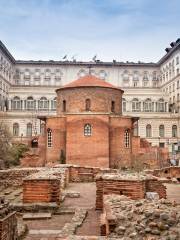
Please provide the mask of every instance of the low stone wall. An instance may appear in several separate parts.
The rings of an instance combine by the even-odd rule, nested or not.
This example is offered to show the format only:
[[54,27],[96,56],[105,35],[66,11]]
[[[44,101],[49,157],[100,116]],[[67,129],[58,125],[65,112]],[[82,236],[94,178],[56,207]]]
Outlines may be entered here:
[[170,179],[174,178],[178,179],[176,178],[180,179],[180,166],[170,166],[172,167],[167,167],[159,169],[149,170],[144,171],[158,177],[166,178]]
[[158,193],[160,198],[166,198],[166,187],[160,182],[156,179],[152,177],[141,175],[143,176],[141,176],[137,174],[124,174],[126,175],[120,174],[102,174],[96,177],[96,209],[100,209],[99,210],[103,209],[103,196],[106,195],[112,194],[123,195],[130,197],[130,198],[135,200],[137,199],[141,199],[145,198],[146,191],[147,192],[156,192]]
[[108,168],[106,169],[94,167],[85,167],[75,166],[71,166],[69,167],[70,181],[75,182],[91,182],[95,181],[96,177],[99,173],[116,173],[117,171],[118,170]]
[[15,169],[0,170],[0,189],[6,188],[12,186],[18,187],[16,186],[22,186],[23,178],[24,178],[32,174],[40,171],[42,169],[40,168],[13,168]]
[[156,240],[165,239],[180,239],[180,233],[178,229],[180,222],[180,205],[175,205],[168,201],[164,199],[160,200],[150,201],[145,199],[139,200],[133,200],[125,196],[111,195],[105,195],[104,198],[104,210],[102,215],[101,230],[101,235],[105,235],[110,238],[121,239],[158,239]]

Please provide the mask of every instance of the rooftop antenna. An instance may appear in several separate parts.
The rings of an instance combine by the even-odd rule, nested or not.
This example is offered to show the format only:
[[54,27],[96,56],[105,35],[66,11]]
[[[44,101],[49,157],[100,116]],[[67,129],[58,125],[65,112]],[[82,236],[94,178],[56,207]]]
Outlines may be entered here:
[[95,63],[96,62],[97,56],[97,54],[95,55],[94,56],[92,59]]
[[67,60],[67,55],[66,55],[61,59],[66,60]]

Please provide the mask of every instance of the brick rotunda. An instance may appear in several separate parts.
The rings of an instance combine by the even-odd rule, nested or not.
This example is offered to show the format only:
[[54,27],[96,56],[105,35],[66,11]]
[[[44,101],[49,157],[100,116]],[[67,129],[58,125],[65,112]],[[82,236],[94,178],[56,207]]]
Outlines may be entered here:
[[117,165],[124,166],[130,166],[131,164],[132,154],[136,154],[140,142],[138,137],[132,134],[136,132],[133,128],[134,124],[137,120],[137,118],[122,116],[122,96],[123,92],[121,89],[91,75],[87,75],[76,80],[56,90],[57,94],[57,116],[45,118],[46,131],[45,138],[46,145],[45,150],[45,163],[55,163],[63,161],[68,164],[76,164],[82,166],[105,167],[113,167]]

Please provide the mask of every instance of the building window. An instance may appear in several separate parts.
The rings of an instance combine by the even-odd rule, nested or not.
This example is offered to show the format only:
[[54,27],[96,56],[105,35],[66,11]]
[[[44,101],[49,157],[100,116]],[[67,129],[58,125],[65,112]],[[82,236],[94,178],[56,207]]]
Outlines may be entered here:
[[91,107],[91,103],[90,99],[86,99],[85,106],[86,111],[90,111]]
[[160,137],[164,137],[165,134],[164,125],[160,125],[159,128],[159,135]]
[[26,134],[29,138],[30,137],[32,136],[32,123],[28,123],[27,125],[27,129]]
[[165,106],[164,99],[159,99],[158,103],[156,104],[158,104],[157,107],[157,111],[160,112],[165,112]]
[[126,129],[124,133],[124,140],[125,148],[129,148],[130,146],[130,133],[129,129]]
[[35,102],[33,98],[34,97],[28,97],[26,101],[26,105],[27,103],[26,108],[28,110],[34,110],[35,108]]
[[114,114],[115,110],[115,101],[112,101],[111,104],[111,112],[113,112]]
[[123,98],[122,101],[122,106],[123,112],[126,112],[126,99]]
[[85,124],[84,127],[84,136],[91,136],[92,135],[92,131],[91,126],[90,124]]
[[21,108],[21,102],[20,98],[16,96],[16,97],[13,98],[12,103],[12,109],[15,110],[20,110]]
[[177,125],[173,125],[172,128],[172,137],[177,137]]
[[56,96],[51,102],[52,110],[56,110],[57,100]]
[[66,112],[66,100],[63,100],[63,112]]
[[147,98],[149,99],[145,99],[147,100],[143,103],[143,108],[144,112],[152,112],[153,110],[153,104],[151,100],[152,99]]
[[152,137],[152,129],[150,124],[149,123],[146,127],[146,136],[147,138]]
[[13,136],[19,136],[19,124],[18,123],[14,123],[13,126]]
[[46,97],[41,97],[39,101],[39,109],[42,110],[48,110],[49,106],[49,102]]
[[140,112],[141,110],[141,102],[139,102],[139,100],[135,98],[135,99],[132,100],[132,111],[135,112]]
[[52,131],[53,130],[49,129],[47,131],[47,145],[48,147],[52,147]]

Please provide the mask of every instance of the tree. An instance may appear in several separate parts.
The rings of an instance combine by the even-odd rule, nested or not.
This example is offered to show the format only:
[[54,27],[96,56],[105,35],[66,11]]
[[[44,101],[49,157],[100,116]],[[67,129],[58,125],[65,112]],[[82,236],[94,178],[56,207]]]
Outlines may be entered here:
[[19,159],[23,156],[24,152],[28,151],[28,147],[24,144],[20,143],[16,143],[12,144],[11,139],[12,141],[12,137],[7,126],[7,125],[2,122],[0,122],[0,169],[2,168],[6,168],[11,166],[18,165],[19,163]]

